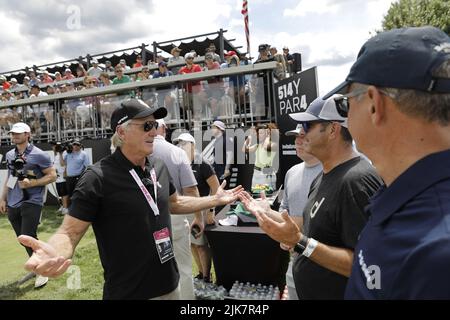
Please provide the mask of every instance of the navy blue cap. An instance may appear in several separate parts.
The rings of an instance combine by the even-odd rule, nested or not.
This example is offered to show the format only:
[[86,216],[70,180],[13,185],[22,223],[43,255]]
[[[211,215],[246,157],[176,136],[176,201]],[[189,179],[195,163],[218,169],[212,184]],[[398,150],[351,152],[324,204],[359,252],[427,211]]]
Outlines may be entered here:
[[396,29],[381,33],[368,40],[363,46],[345,81],[326,95],[325,99],[336,93],[342,93],[351,83],[355,82],[383,87],[406,89],[412,89],[431,92],[444,93],[450,93],[450,79],[433,77],[433,72],[444,62],[450,59],[450,37],[443,31],[434,27],[427,26],[425,27],[415,27]]

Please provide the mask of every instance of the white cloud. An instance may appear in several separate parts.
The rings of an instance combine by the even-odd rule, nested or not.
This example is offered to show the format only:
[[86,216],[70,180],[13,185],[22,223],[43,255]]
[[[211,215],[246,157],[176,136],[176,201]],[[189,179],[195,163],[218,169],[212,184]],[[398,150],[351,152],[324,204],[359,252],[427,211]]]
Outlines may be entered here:
[[308,14],[322,14],[331,12],[332,13],[336,13],[339,8],[339,4],[333,4],[333,0],[301,0],[296,7],[292,9],[288,8],[284,10],[284,16],[291,17],[304,16]]

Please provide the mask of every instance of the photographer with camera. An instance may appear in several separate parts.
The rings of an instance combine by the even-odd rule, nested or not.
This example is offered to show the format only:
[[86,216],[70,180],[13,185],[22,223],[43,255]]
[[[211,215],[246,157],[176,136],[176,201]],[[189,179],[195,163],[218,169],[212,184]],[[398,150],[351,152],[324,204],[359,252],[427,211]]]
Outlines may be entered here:
[[68,202],[69,200],[65,177],[66,173],[66,167],[60,164],[63,162],[64,164],[63,157],[63,153],[66,149],[65,145],[59,141],[53,144],[54,160],[54,166],[57,174],[56,185],[56,189],[57,193],[60,198],[61,206],[58,211],[63,215],[68,213]]
[[80,176],[84,171],[90,163],[88,156],[82,149],[82,146],[79,140],[75,139],[72,143],[67,146],[67,150],[64,152],[60,162],[61,165],[66,167],[66,183],[67,191],[69,199],[71,198],[76,185]]
[[[6,154],[6,160],[8,164],[8,175],[4,185],[2,195],[0,201],[0,213],[8,213],[8,218],[17,236],[23,235],[27,235],[37,239],[37,228],[40,222],[41,215],[44,199],[45,186],[50,183],[56,181],[56,173],[49,155],[45,152],[30,143],[31,135],[30,127],[26,124],[21,122],[13,125],[10,131],[12,143],[17,146]],[[40,276],[36,278],[35,287],[40,287],[47,284],[48,278]],[[25,247],[30,258],[33,252],[31,248]],[[31,279],[35,274],[28,274],[24,279]]]

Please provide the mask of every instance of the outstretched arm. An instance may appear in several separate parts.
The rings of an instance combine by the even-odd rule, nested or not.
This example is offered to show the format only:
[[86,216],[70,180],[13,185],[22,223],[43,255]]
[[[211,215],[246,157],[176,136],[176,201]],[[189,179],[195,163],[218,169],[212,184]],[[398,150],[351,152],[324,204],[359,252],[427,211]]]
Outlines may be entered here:
[[59,276],[65,272],[71,263],[70,259],[73,255],[74,251],[76,247],[88,228],[90,223],[78,219],[70,216],[66,215],[62,224],[56,233],[51,237],[47,243],[28,236],[22,235],[18,237],[19,242],[25,246],[29,247],[33,250],[33,254],[28,260],[25,265],[25,269],[44,276],[53,277]]
[[170,212],[176,214],[184,214],[207,209],[231,203],[237,200],[239,194],[242,190],[242,186],[239,186],[233,189],[229,190],[223,190],[226,184],[225,180],[218,189],[216,194],[211,196],[201,197],[190,197],[177,195],[177,193],[172,194],[169,199]]

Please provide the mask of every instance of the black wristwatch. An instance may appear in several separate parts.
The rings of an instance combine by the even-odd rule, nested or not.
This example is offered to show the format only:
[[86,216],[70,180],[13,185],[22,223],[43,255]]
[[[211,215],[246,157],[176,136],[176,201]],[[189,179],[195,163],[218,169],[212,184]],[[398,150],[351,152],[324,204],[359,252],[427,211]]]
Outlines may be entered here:
[[305,250],[307,246],[309,238],[304,235],[303,234],[300,240],[294,247],[294,251],[298,253],[300,255],[302,255]]

